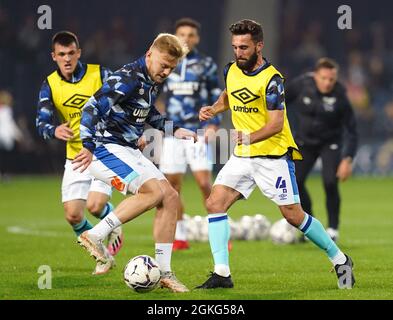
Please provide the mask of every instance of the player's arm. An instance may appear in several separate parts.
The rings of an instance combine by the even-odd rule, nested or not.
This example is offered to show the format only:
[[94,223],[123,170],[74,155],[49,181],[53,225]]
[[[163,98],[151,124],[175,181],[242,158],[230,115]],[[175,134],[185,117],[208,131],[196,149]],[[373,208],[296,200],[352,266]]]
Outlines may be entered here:
[[223,112],[229,109],[229,103],[228,96],[226,90],[224,90],[221,94],[216,102],[211,106],[206,106],[201,108],[199,112],[199,120],[202,121],[206,121],[212,118],[218,114]]
[[38,130],[39,135],[46,140],[49,139],[56,138],[62,140],[67,141],[73,137],[73,131],[69,127],[69,123],[64,123],[56,126],[54,113],[55,109],[52,98],[52,94],[51,89],[49,85],[45,79],[40,89],[39,98],[36,119],[36,126]]
[[119,75],[114,74],[108,78],[108,81],[104,83],[102,87],[90,98],[83,108],[80,126],[80,135],[82,142],[83,148],[73,161],[75,165],[74,170],[81,168],[81,173],[90,165],[95,148],[95,139],[96,125],[103,116],[108,115],[113,105],[118,103],[128,95],[133,89],[131,84],[123,80],[123,78]]
[[342,159],[338,167],[336,174],[340,181],[345,181],[351,176],[352,172],[352,161],[356,153],[357,146],[358,142],[358,138],[356,125],[356,121],[353,109],[346,95],[344,93],[343,97],[345,106],[344,107],[345,113],[344,111],[343,117],[344,137],[343,146]]
[[102,83],[105,83],[113,73],[110,69],[102,66],[100,66],[100,72]]
[[173,133],[174,138],[183,139],[193,139],[195,143],[197,141],[197,137],[196,133],[190,130],[176,126],[173,126],[173,121],[167,121],[166,117],[158,111],[156,107],[152,105],[147,118],[146,117],[146,122],[154,128],[163,132],[167,135]]
[[266,93],[266,99],[268,114],[268,119],[267,123],[263,127],[256,131],[249,134],[239,131],[237,133],[235,140],[238,144],[247,144],[245,145],[256,143],[267,139],[282,131],[284,123],[284,119],[285,99],[283,83],[282,79],[278,76],[274,76],[270,82],[267,88]]

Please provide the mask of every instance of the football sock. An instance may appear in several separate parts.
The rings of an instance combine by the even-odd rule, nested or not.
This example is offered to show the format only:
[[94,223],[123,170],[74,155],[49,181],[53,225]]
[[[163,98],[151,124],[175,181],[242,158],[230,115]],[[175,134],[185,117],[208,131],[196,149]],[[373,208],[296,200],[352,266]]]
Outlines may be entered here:
[[171,270],[171,262],[172,248],[173,244],[171,243],[156,243],[155,246],[155,258],[157,262],[159,265],[161,272],[170,272]]
[[114,229],[121,225],[121,222],[113,212],[109,213],[109,214],[90,230],[89,229],[89,234],[96,236],[98,239],[102,240]]
[[107,202],[104,208],[100,214],[99,216],[99,220],[100,218],[101,220],[105,218],[109,213],[113,211],[114,207],[110,202]]
[[333,265],[345,263],[346,259],[345,256],[337,246],[328,234],[318,219],[309,215],[306,212],[304,219],[298,229],[303,232],[305,236],[320,248],[326,252],[329,258]]
[[230,236],[230,230],[227,213],[217,213],[213,214],[208,214],[208,222],[209,220],[208,229],[209,239],[211,250],[213,255],[215,267],[214,272],[221,276],[226,277],[230,275],[229,260],[228,243]]
[[187,240],[186,231],[185,220],[182,219],[177,221],[175,237],[175,240],[185,241]]
[[72,225],[72,227],[77,236],[78,236],[84,232],[85,231],[89,230],[93,228],[92,224],[84,217],[81,222],[75,225]]

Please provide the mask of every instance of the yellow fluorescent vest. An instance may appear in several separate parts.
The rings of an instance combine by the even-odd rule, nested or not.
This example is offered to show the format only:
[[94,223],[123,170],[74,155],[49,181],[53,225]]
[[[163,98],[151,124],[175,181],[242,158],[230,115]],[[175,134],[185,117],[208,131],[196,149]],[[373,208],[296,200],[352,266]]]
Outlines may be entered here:
[[[247,75],[233,63],[229,68],[226,79],[226,86],[232,117],[232,121],[235,129],[249,134],[258,130],[265,126],[269,117],[267,108],[266,97],[266,90],[269,83],[274,75],[283,76],[271,65],[254,75]],[[285,155],[289,150],[289,155],[295,160],[300,160],[302,157],[294,140],[291,132],[285,109],[284,110],[284,124],[281,132],[265,140],[249,145],[238,145],[235,147],[234,154],[240,157],[255,157],[259,156],[278,157]]]
[[74,138],[67,142],[66,151],[66,157],[73,160],[82,148],[82,145],[80,137],[80,122],[83,107],[87,101],[102,85],[100,66],[96,65],[88,64],[86,72],[82,79],[78,82],[74,83],[67,82],[61,78],[57,71],[54,72],[46,78],[51,89],[52,97],[53,102],[57,110],[62,123],[69,122],[70,126],[74,133]]

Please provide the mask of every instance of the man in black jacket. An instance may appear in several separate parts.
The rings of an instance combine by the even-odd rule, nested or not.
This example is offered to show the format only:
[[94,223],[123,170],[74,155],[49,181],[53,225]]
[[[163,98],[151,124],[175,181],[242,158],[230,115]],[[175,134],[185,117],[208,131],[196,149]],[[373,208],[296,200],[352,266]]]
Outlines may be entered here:
[[310,197],[305,186],[305,181],[319,156],[322,161],[322,174],[326,198],[326,204],[329,218],[327,231],[335,242],[338,238],[339,215],[340,209],[340,196],[338,186],[338,181],[344,181],[349,178],[352,172],[352,160],[356,153],[357,141],[356,122],[352,108],[346,95],[346,91],[343,85],[337,82],[338,66],[336,62],[328,58],[321,58],[316,64],[314,72],[304,74],[290,82],[286,87],[285,94],[287,104],[297,106],[292,110],[296,116],[295,140],[305,160],[296,162],[296,174],[300,197],[304,210],[312,215],[312,206]]

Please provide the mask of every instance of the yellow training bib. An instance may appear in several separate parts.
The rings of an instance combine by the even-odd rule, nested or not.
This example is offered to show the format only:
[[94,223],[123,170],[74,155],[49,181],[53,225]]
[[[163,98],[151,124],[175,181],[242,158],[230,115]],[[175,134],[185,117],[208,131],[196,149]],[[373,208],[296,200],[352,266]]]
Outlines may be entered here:
[[[226,86],[232,117],[232,121],[235,129],[249,134],[258,130],[265,126],[268,121],[269,114],[268,113],[266,99],[266,91],[270,81],[274,75],[278,75],[283,78],[272,64],[254,75],[246,75],[234,62],[229,68],[226,78]],[[259,156],[274,157],[279,157],[285,155],[288,151],[293,160],[303,159],[294,140],[291,132],[285,109],[284,110],[284,124],[281,132],[265,140],[249,145],[238,145],[235,147],[234,154],[240,157],[255,157]]]
[[82,111],[82,108],[90,97],[94,95],[102,85],[101,74],[99,65],[88,64],[86,72],[82,79],[78,82],[74,83],[68,82],[61,78],[57,71],[54,72],[46,78],[51,89],[52,97],[53,102],[58,112],[60,118],[62,122],[70,122],[70,127],[74,133],[74,138],[67,142],[66,153],[66,157],[73,160],[82,148],[82,145],[80,137],[80,123]]

